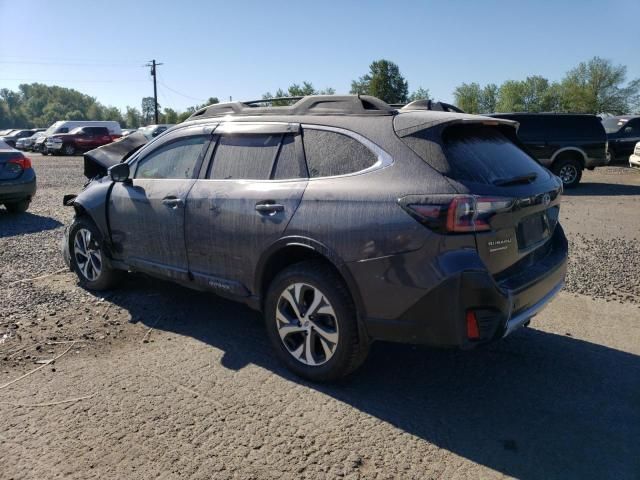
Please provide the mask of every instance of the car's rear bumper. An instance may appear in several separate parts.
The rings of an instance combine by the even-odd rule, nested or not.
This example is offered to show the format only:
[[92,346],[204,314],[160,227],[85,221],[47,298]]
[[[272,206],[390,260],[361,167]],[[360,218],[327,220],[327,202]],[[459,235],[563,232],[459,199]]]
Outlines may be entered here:
[[640,168],[640,156],[633,154],[635,155],[631,155],[629,159],[629,166],[632,167],[636,168]]
[[35,195],[37,187],[36,182],[36,176],[33,169],[25,170],[20,177],[14,180],[0,180],[0,203],[11,201],[20,201],[26,199],[30,199]]
[[[449,347],[471,348],[504,337],[524,325],[546,305],[562,288],[565,279],[568,247],[562,228],[558,225],[547,246],[529,265],[523,265],[515,273],[508,276],[494,276],[484,268],[476,253],[467,249],[445,253],[431,265],[438,270],[441,281],[429,290],[422,290],[422,295],[397,317],[385,318],[369,308],[363,319],[369,335],[375,339]],[[468,311],[474,311],[480,338],[472,339],[468,337],[466,315]],[[370,278],[388,278],[388,271],[401,265],[397,262],[395,267],[388,263],[382,274],[370,271]],[[401,293],[389,286],[390,294],[397,298]],[[363,294],[363,305],[369,301]],[[406,289],[413,289],[414,285],[406,285]],[[388,301],[393,302],[395,298],[389,297]]]

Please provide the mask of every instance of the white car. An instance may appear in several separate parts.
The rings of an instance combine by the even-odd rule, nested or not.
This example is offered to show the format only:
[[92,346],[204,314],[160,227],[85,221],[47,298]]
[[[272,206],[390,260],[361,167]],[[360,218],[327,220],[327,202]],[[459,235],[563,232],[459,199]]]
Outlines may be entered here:
[[141,127],[137,130],[142,133],[150,140],[155,137],[162,133],[168,129],[174,126],[174,124],[152,124],[154,125],[149,125],[145,127]]
[[635,145],[633,154],[629,157],[629,166],[631,167],[640,168],[640,142],[639,142]]

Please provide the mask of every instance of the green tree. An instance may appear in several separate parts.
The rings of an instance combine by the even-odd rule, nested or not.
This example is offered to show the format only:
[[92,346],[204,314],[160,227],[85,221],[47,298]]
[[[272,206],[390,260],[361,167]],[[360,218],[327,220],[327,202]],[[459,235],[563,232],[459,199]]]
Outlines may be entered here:
[[[154,123],[155,111],[155,103],[153,97],[144,97],[141,102],[141,115],[143,124],[147,125]],[[158,103],[158,110],[160,111],[161,107]]]
[[165,108],[163,112],[163,122],[166,123],[173,124],[177,123],[178,117],[178,112],[170,108]]
[[562,81],[562,102],[564,107],[571,111],[583,113],[605,113],[620,114],[625,113],[636,107],[640,99],[640,79],[635,79],[625,85],[627,70],[625,65],[615,65],[609,60],[598,57],[594,57],[586,62],[582,62],[576,67],[570,70]]
[[469,84],[464,83],[455,88],[453,95],[455,99],[455,103],[459,108],[468,113],[480,113],[482,90],[479,84],[474,82]]
[[488,84],[481,89],[479,100],[479,113],[492,113],[496,111],[496,107],[498,98],[498,85],[491,83],[493,84]]
[[125,122],[127,128],[139,128],[141,125],[141,116],[140,112],[137,108],[128,106],[127,105],[125,115]]
[[[295,84],[290,85],[286,91],[279,87],[273,95],[269,91],[262,95],[262,99],[276,98],[305,96],[310,95],[331,95],[335,94],[335,90],[332,88],[328,88],[320,90],[316,89],[311,82],[303,81],[302,86]],[[270,102],[272,106],[280,106],[289,105],[292,101],[283,100],[281,101],[276,101]]]
[[401,74],[398,65],[385,59],[382,59],[371,63],[369,73],[352,82],[351,89],[351,94],[368,94],[379,98],[388,103],[406,103],[408,96],[408,83]]
[[407,99],[408,102],[412,102],[418,100],[427,100],[431,99],[429,90],[422,87],[419,87],[419,88],[410,94]]

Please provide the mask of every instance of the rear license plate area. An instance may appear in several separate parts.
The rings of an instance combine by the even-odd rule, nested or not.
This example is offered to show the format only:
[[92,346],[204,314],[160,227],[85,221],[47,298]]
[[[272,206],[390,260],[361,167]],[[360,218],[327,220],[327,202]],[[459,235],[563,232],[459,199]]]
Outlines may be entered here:
[[518,246],[520,250],[525,249],[544,241],[550,236],[550,232],[549,223],[546,212],[542,212],[524,218],[520,222],[517,229],[517,234]]

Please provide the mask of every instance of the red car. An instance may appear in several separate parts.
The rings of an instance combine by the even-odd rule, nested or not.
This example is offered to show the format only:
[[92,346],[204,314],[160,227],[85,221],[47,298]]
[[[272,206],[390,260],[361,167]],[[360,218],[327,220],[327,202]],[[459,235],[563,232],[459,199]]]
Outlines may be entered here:
[[86,126],[77,128],[68,133],[62,133],[53,135],[48,137],[45,144],[47,151],[54,154],[59,153],[66,155],[73,155],[78,152],[84,152],[110,143],[120,136],[118,135],[112,135],[106,127],[96,127]]

